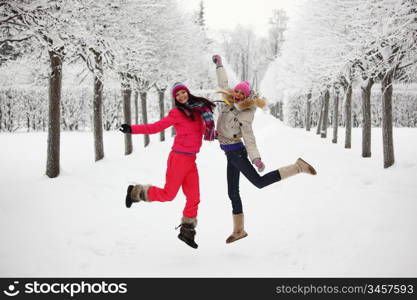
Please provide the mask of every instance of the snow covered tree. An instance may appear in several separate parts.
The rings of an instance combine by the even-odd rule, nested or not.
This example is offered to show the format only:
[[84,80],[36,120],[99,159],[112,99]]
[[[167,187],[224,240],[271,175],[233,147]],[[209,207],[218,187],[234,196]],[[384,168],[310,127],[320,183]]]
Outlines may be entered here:
[[[157,86],[159,90],[166,89],[176,81],[186,81],[190,88],[197,86],[201,87],[202,78],[205,82],[211,77],[203,75],[208,73],[210,55],[204,52],[206,42],[199,26],[193,22],[191,16],[181,14],[173,0],[158,1],[154,0],[144,0],[139,3],[131,0],[129,11],[125,11],[123,19],[128,20],[128,27],[117,35],[124,41],[119,43],[116,53],[116,69],[119,74],[126,74],[130,81],[130,86],[133,90],[137,90],[141,99],[142,122],[147,123],[146,109],[147,105],[147,93]],[[145,146],[149,144],[149,136],[144,135]],[[142,6],[142,11],[138,6],[135,10],[133,5]]]
[[199,3],[199,9],[197,12],[196,21],[195,21],[198,26],[204,30],[205,30],[206,26],[205,16],[205,12],[204,1],[201,0]]
[[384,168],[388,168],[395,163],[394,153],[392,127],[393,127],[392,110],[392,84],[396,76],[403,80],[407,80],[407,73],[401,73],[406,68],[417,63],[417,2],[414,0],[403,0],[399,1],[385,0],[378,3],[373,3],[373,9],[375,9],[379,18],[375,28],[376,36],[374,36],[375,42],[372,49],[378,49],[377,56],[380,62],[377,66],[376,72],[381,80],[382,102],[383,117],[382,122],[383,140]]
[[266,47],[265,42],[259,39],[251,28],[239,25],[232,31],[223,35],[224,39],[222,43],[222,47],[225,53],[225,57],[232,69],[238,76],[240,81],[248,80],[252,85],[256,80],[260,81],[267,67],[261,68],[259,60],[264,60],[268,58],[264,56],[265,51],[261,51],[262,48]]
[[3,1],[0,6],[2,10],[1,14],[4,18],[0,23],[1,31],[6,34],[4,39],[0,40],[0,45],[5,43],[29,41],[36,44],[36,48],[41,49],[42,52],[48,53],[50,65],[49,84],[49,112],[48,131],[46,175],[51,178],[59,176],[60,165],[60,109],[63,59],[67,56],[71,56],[74,49],[73,43],[75,13],[78,2],[71,3],[61,0],[53,1],[43,0],[31,1],[20,0],[16,1]]
[[[160,113],[159,116],[162,119],[165,115],[165,104],[164,100],[166,88],[157,88],[158,92],[159,108]],[[163,129],[160,133],[160,141],[164,141],[165,139],[165,132]]]
[[329,116],[329,105],[330,97],[329,90],[327,87],[323,93],[323,100],[324,104],[323,111],[323,120],[322,125],[321,136],[322,138],[326,138],[327,136],[328,120]]
[[347,149],[351,149],[351,143],[352,137],[351,139],[352,131],[352,99],[353,81],[353,77],[351,69],[349,69],[350,73],[346,76],[347,77],[343,76],[339,79],[341,80],[340,82],[344,89],[345,94],[344,107],[345,132],[345,146],[343,146]]
[[[345,123],[346,129],[345,148],[351,148],[352,104],[353,87],[361,81],[362,97],[362,157],[371,156],[371,115],[370,110],[371,88],[375,82],[380,81],[382,86],[383,126],[384,167],[389,167],[394,161],[392,135],[392,84],[394,80],[401,81],[410,80],[416,63],[416,38],[416,0],[372,0],[368,1],[352,0],[317,1],[313,0],[305,3],[299,17],[294,20],[290,20],[282,57],[277,58],[277,63],[271,64],[272,69],[279,67],[280,71],[275,79],[275,91],[296,89],[303,95],[312,87],[313,94],[329,85],[337,84],[342,86],[345,91]],[[357,115],[353,114],[354,127],[358,122]],[[268,70],[268,77],[275,73]]]
[[[154,30],[152,22],[163,21],[156,17],[158,12],[162,11],[163,5],[153,0],[145,0],[139,1],[127,0],[117,6],[119,19],[118,26],[113,27],[113,34],[118,37],[118,42],[114,49],[115,55],[115,71],[119,74],[123,98],[125,123],[131,124],[131,103],[132,91],[137,91],[141,98],[146,100],[146,93],[153,83],[152,74],[155,69],[154,63],[157,59],[153,52],[155,44],[148,33]],[[131,135],[127,134],[125,137],[125,154],[127,155],[133,152],[133,147]],[[149,137],[145,134],[145,144],[149,144]],[[146,106],[146,102],[141,105],[147,107]],[[142,108],[142,114],[146,113]],[[144,122],[147,122],[145,117]]]
[[285,11],[281,9],[272,11],[272,15],[269,21],[268,37],[258,37],[254,32],[253,28],[245,26],[238,25],[231,31],[224,31],[222,35],[222,47],[227,61],[231,67],[233,72],[236,73],[240,81],[246,80],[250,82],[255,93],[259,94],[260,86],[270,63],[280,55],[282,46],[284,41],[284,33],[287,28],[288,18]]
[[310,131],[311,127],[311,99],[312,95],[310,90],[307,95],[306,112],[306,131]]
[[332,143],[337,143],[338,137],[338,127],[339,119],[338,121],[339,113],[339,96],[340,92],[339,85],[337,84],[335,84],[333,88],[334,90],[334,94],[333,113],[333,119],[332,123],[333,127],[333,134]]
[[276,59],[281,52],[282,47],[284,42],[284,33],[287,28],[288,18],[284,9],[274,9],[272,12],[272,16],[269,21],[270,27],[268,31],[268,39],[270,50],[271,56]]
[[104,77],[105,70],[110,70],[113,66],[114,55],[112,50],[116,37],[114,36],[114,26],[118,26],[118,6],[114,5],[115,2],[110,0],[100,1],[82,0],[82,5],[79,9],[77,16],[78,23],[77,42],[78,48],[77,55],[83,59],[87,68],[93,75],[93,127],[95,151],[95,161],[101,160],[104,156],[103,135],[103,99]]
[[324,111],[325,103],[324,98],[322,93],[321,93],[319,98],[320,100],[320,108],[319,117],[316,130],[316,134],[319,135],[321,132],[323,124]]

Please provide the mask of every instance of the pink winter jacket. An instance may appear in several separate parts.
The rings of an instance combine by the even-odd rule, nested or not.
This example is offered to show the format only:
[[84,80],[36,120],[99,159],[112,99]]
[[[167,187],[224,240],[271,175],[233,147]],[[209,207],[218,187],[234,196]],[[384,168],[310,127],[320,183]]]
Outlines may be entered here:
[[170,110],[168,115],[155,123],[136,125],[131,125],[132,134],[152,134],[157,133],[173,125],[176,131],[176,134],[173,145],[171,149],[175,151],[191,153],[198,153],[202,144],[202,138],[205,128],[204,122],[198,112],[193,112],[195,121],[193,121],[182,112],[176,108]]

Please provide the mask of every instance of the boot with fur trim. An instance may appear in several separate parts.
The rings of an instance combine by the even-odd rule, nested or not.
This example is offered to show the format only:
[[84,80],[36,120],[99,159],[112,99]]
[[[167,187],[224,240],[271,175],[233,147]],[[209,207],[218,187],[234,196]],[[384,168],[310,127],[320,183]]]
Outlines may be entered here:
[[198,246],[194,240],[196,233],[195,228],[197,224],[197,219],[195,218],[190,218],[183,216],[181,220],[181,224],[180,233],[179,232],[178,238],[194,249],[198,249]]
[[249,235],[245,232],[244,227],[244,214],[242,213],[240,214],[233,214],[233,233],[226,239],[226,243],[231,243],[243,238],[247,237]]
[[138,185],[132,186],[134,185],[129,185],[127,192],[125,203],[127,208],[130,208],[133,202],[146,201],[148,201],[148,197],[147,192],[150,186],[151,185]]
[[127,208],[130,208],[133,202],[132,198],[131,197],[131,192],[134,186],[133,185],[129,185],[127,189],[127,192],[125,200],[125,204]]
[[300,173],[304,173],[312,175],[316,175],[317,173],[315,169],[309,164],[302,159],[298,158],[295,163],[290,165],[279,168],[278,171],[282,180],[289,177]]

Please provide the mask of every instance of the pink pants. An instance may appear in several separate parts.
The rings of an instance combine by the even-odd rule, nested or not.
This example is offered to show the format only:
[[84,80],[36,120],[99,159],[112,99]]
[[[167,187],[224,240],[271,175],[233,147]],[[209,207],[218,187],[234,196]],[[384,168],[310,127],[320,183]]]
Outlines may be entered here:
[[148,201],[159,201],[164,202],[173,200],[177,194],[180,187],[182,186],[183,193],[186,197],[186,204],[183,212],[183,216],[191,218],[195,218],[197,215],[198,205],[200,201],[199,182],[199,177],[197,167],[195,161],[197,156],[193,155],[182,154],[171,151],[168,158],[166,176],[166,182],[163,189],[153,186],[150,187],[148,191]]

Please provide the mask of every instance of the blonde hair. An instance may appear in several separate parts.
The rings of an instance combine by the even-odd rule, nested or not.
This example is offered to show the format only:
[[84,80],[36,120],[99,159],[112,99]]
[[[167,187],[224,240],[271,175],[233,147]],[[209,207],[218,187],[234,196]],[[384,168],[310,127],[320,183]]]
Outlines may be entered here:
[[235,101],[234,100],[234,96],[233,98],[232,90],[219,90],[215,92],[218,93],[223,94],[223,95],[226,99],[227,100],[230,102],[237,102]]

